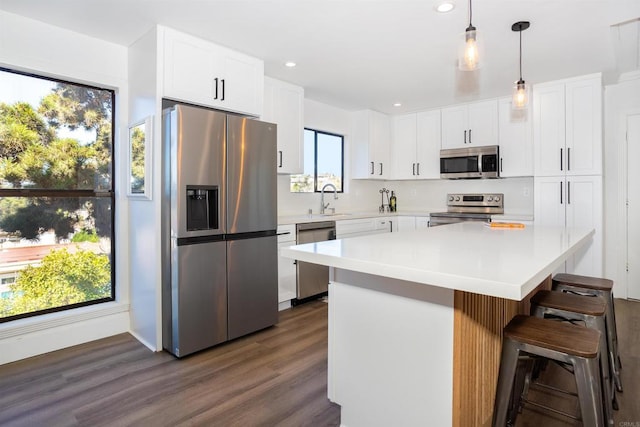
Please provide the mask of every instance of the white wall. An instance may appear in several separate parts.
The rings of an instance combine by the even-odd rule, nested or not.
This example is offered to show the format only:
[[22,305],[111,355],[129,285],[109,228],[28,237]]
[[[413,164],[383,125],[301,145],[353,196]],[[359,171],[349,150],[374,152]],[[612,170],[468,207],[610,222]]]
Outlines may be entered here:
[[626,208],[625,204],[626,196],[626,146],[625,135],[626,127],[625,122],[627,113],[640,112],[640,71],[621,76],[619,83],[605,87],[604,106],[605,115],[604,138],[604,207],[605,245],[604,249],[605,277],[614,280],[614,294],[620,298],[627,298],[626,249]]
[[[0,65],[4,67],[109,88],[116,89],[116,121],[114,155],[117,177],[125,177],[121,170],[125,164],[126,152],[122,149],[127,133],[127,48],[8,13],[0,11]],[[0,364],[124,332],[129,331],[128,290],[127,216],[121,213],[126,212],[127,201],[121,192],[116,192],[116,293],[117,301],[83,308],[0,324]]]
[[162,119],[160,115],[161,103],[158,76],[159,51],[158,46],[158,31],[155,27],[130,46],[128,58],[129,74],[129,123],[135,123],[151,116],[153,121],[151,158],[153,178],[151,200],[139,199],[129,199],[128,217],[130,222],[129,242],[130,268],[130,305],[131,333],[139,340],[152,350],[162,350],[161,319],[161,169],[162,152],[161,127]]

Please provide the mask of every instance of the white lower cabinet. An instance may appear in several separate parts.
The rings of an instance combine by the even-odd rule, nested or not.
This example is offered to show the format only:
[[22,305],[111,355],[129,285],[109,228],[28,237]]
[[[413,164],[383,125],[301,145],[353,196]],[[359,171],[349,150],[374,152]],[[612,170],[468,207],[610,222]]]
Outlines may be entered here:
[[430,227],[430,217],[428,216],[418,216],[415,221],[416,225],[416,230],[428,228]]
[[565,272],[591,276],[601,277],[603,273],[603,237],[602,176],[559,176],[557,177],[535,177],[534,182],[534,223],[538,225],[594,228],[595,232],[592,243],[577,253],[566,262]]
[[278,227],[277,231],[278,249],[278,302],[281,303],[289,301],[297,297],[296,290],[296,266],[294,260],[280,255],[281,248],[296,245],[295,225],[284,225]]
[[397,227],[397,231],[402,231],[400,232],[408,231],[412,231],[416,229],[416,217],[412,216],[399,216],[395,218]]
[[394,222],[397,217],[375,217],[373,218],[366,218],[343,220],[336,221],[336,233],[337,239],[367,235],[384,233],[388,232],[397,231],[394,227]]

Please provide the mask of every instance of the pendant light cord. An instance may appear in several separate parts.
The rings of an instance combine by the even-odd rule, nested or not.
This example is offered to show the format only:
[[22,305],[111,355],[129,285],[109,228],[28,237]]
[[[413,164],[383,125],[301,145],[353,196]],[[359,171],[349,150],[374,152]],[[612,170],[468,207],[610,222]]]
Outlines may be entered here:
[[469,27],[472,27],[472,0],[469,0]]
[[519,34],[519,45],[520,43],[519,55],[520,81],[522,81],[522,29],[520,29]]

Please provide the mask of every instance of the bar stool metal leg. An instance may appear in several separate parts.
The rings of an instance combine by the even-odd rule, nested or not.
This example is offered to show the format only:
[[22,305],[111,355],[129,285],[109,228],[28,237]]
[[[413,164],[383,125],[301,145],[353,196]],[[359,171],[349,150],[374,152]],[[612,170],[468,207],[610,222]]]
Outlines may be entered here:
[[553,288],[555,290],[572,294],[587,296],[598,296],[603,297],[607,301],[606,314],[607,337],[609,353],[608,356],[609,362],[613,368],[613,376],[617,391],[622,393],[623,389],[622,382],[620,377],[621,361],[618,349],[617,336],[617,332],[615,316],[614,304],[612,292],[595,289],[585,288],[578,285],[562,282],[554,281]]

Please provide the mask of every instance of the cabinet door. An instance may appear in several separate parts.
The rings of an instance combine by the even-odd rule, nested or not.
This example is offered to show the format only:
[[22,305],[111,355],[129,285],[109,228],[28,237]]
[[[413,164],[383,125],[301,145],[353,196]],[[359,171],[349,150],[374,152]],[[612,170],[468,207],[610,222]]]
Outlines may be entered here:
[[417,230],[429,228],[430,226],[430,217],[416,217],[416,228]]
[[351,146],[351,168],[352,178],[361,179],[388,179],[390,175],[391,164],[389,156],[390,151],[389,146],[391,138],[391,129],[389,117],[381,113],[370,110],[364,110],[353,113],[353,138]]
[[421,179],[438,179],[440,176],[440,168],[439,155],[441,144],[441,117],[440,110],[421,112],[416,115],[417,128],[416,145],[416,178]]
[[262,115],[263,101],[263,81],[264,77],[263,66],[263,62],[252,57],[236,52],[230,50],[224,49],[219,57],[223,65],[224,73],[221,79],[219,91],[221,95],[219,105],[223,106],[225,110],[245,113],[256,116]]
[[261,115],[263,99],[263,62],[258,59],[248,56],[189,35],[165,28],[163,29],[164,71],[162,96],[177,100],[255,116]]
[[374,170],[373,179],[388,179],[391,171],[390,151],[391,129],[389,117],[379,112],[371,111],[370,134],[370,150],[371,156],[370,160],[374,163],[373,172]]
[[459,105],[441,109],[441,130],[442,134],[441,147],[443,149],[458,148],[467,147],[468,132],[467,111],[467,105]]
[[304,92],[302,88],[270,78],[265,78],[264,89],[264,112],[262,120],[278,124],[277,133],[278,134],[276,159],[277,173],[286,174],[295,174],[303,172],[303,104]]
[[296,267],[295,260],[281,256],[280,253],[281,248],[295,245],[296,241],[290,241],[278,243],[278,301],[279,303],[291,300],[297,296],[296,291]]
[[498,107],[496,99],[493,100],[471,103],[467,105],[468,110],[467,115],[468,132],[467,137],[467,144],[473,146],[498,145]]
[[543,177],[534,179],[534,222],[536,225],[565,227],[565,208],[567,200],[564,177],[557,177]]
[[588,79],[567,83],[565,88],[566,104],[566,175],[600,175],[602,171],[602,87],[600,77]]
[[412,216],[399,216],[394,218],[395,222],[394,221],[395,226],[393,231],[399,231],[403,232],[408,231],[414,231],[416,228],[416,217]]
[[164,35],[164,62],[163,97],[204,105],[214,105],[216,94],[216,78],[222,78],[223,72],[223,65],[212,51],[210,43],[181,33],[166,29]]
[[567,263],[567,272],[583,275],[601,277],[603,267],[602,244],[603,239],[602,196],[602,176],[573,176],[566,178],[566,225],[572,227],[591,228],[595,229],[595,234],[590,244],[577,252]]
[[564,174],[566,158],[565,147],[565,95],[564,84],[552,84],[554,85],[534,86],[533,91],[533,100],[534,148],[535,152],[534,163],[535,176],[555,176]]
[[393,119],[393,147],[392,154],[394,162],[393,175],[393,179],[413,179],[417,177],[416,144],[416,114],[406,114],[408,115],[396,116]]
[[511,108],[511,98],[508,97],[499,99],[499,117],[500,177],[510,177],[533,176],[533,154],[531,109],[515,110]]

